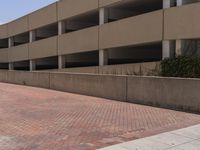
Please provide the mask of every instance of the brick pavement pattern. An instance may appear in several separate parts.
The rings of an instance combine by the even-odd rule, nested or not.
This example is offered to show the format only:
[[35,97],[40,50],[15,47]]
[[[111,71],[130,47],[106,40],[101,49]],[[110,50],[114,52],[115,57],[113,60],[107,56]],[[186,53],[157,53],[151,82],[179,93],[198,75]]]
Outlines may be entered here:
[[120,102],[108,100],[106,99],[67,93],[37,88],[15,85],[0,83],[0,150],[93,150],[99,148],[148,136],[193,125],[200,123],[200,116],[198,115],[151,107]]

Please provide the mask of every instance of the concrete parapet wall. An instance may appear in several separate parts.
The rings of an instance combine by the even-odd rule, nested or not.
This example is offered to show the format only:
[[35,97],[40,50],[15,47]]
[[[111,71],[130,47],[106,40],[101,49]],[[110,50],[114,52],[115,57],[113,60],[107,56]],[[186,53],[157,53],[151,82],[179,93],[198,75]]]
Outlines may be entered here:
[[81,94],[123,101],[134,103],[143,104],[162,107],[166,108],[190,111],[200,112],[200,95],[199,91],[200,87],[200,79],[190,79],[174,78],[152,77],[126,76],[107,75],[87,74],[66,73],[48,72],[35,72],[13,71],[0,71],[0,82],[12,83],[16,84],[33,86],[52,89],[55,90],[63,91]]
[[0,60],[1,64],[3,62],[6,62],[4,63],[8,62],[8,49],[6,48],[4,49],[0,49]]
[[164,11],[160,10],[140,15],[127,18],[117,21],[105,24],[101,26],[100,25],[99,36],[99,49],[104,49],[117,47],[121,47],[129,45],[134,45],[147,43],[151,43],[155,42],[162,41],[163,23],[163,12]]
[[[160,72],[160,62],[147,62],[145,63],[139,63],[129,64],[113,65],[101,66],[89,67],[73,68],[69,68],[52,70],[50,70],[54,72],[58,72],[81,73],[88,73],[101,74],[118,75],[134,75],[151,76],[158,76]],[[50,71],[49,69],[48,71]]]
[[103,66],[99,67],[99,74],[106,74],[123,75],[134,75],[151,76],[155,76],[159,75],[160,71],[160,62],[149,62],[145,63],[141,63],[127,64],[117,65],[113,65]]
[[78,68],[80,67],[75,68],[77,67],[72,68],[58,69],[48,70],[44,70],[48,72],[50,71],[53,72],[61,72],[65,73],[63,72],[74,73],[83,73],[98,74],[99,72],[99,67],[97,66],[93,66],[91,67],[82,67]]

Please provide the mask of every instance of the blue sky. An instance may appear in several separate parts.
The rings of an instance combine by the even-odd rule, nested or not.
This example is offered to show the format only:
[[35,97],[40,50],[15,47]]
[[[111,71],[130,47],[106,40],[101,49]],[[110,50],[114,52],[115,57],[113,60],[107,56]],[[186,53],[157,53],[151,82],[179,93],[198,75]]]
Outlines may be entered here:
[[25,15],[38,9],[48,5],[49,4],[50,4],[57,1],[58,0],[0,0],[0,24],[2,24],[8,22]]

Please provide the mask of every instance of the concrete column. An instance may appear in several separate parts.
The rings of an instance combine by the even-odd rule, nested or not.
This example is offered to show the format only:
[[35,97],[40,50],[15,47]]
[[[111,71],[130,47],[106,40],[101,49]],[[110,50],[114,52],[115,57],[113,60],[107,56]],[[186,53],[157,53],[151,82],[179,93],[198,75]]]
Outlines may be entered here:
[[177,6],[182,6],[183,4],[183,0],[177,0]]
[[163,0],[163,7],[164,9],[172,7],[171,6],[171,0]]
[[108,64],[108,51],[106,50],[99,50],[99,66],[103,66]]
[[[59,21],[58,24],[58,35],[63,35],[61,34],[65,33],[65,23],[63,21]],[[60,55],[59,57],[58,55],[58,68],[61,69],[65,68],[65,57]]]
[[[14,45],[13,38],[14,37],[10,37],[9,39],[8,37],[8,47],[10,48]],[[9,70],[14,70],[14,66],[12,62],[9,62]]]
[[[29,34],[29,42],[31,43],[36,40],[36,32],[34,31],[30,31]],[[29,67],[31,72],[32,71],[36,70],[36,65],[34,60],[30,60],[29,63]]]
[[59,21],[58,24],[58,35],[62,35],[61,34],[65,33],[65,23],[63,21]]
[[8,45],[10,49],[14,44],[13,39],[13,38],[14,37],[10,37],[9,39],[8,37]]
[[34,60],[30,60],[29,64],[30,62],[30,71],[32,71],[36,70],[36,62]]
[[58,56],[58,63],[59,69],[61,69],[65,68],[66,59],[65,56]]
[[[106,50],[100,49],[99,52],[99,66],[103,66],[108,64],[108,51]],[[108,22],[108,10],[105,8],[100,8],[99,13],[99,24],[102,25]]]
[[30,43],[36,40],[36,35],[35,31],[30,31],[29,34],[29,41]]
[[99,13],[99,17],[100,21],[99,19],[99,24],[101,25],[108,22],[108,10],[105,8],[100,8]]
[[[182,55],[182,45],[183,43],[182,42],[184,41],[180,40],[176,40],[176,46],[175,50],[176,56],[177,57],[181,55]],[[185,0],[177,0],[177,6],[182,6],[184,1]]]
[[184,41],[180,40],[176,40],[176,46],[175,50],[176,54],[176,57],[182,55],[182,45],[183,43],[182,42]]
[[9,64],[9,70],[14,70],[14,65],[11,61]]
[[163,48],[162,53],[162,59],[170,58],[171,53],[170,52],[170,41],[168,40],[164,41],[163,40],[162,47],[163,45],[162,50]]

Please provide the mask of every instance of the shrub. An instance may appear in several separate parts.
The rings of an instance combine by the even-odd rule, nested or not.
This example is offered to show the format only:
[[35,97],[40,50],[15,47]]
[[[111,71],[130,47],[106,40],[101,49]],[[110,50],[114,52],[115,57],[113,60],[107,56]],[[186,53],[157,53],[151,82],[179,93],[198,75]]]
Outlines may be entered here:
[[161,62],[161,75],[167,77],[176,77],[193,78],[200,78],[200,57],[195,57],[179,56],[179,57],[172,59],[166,59]]

